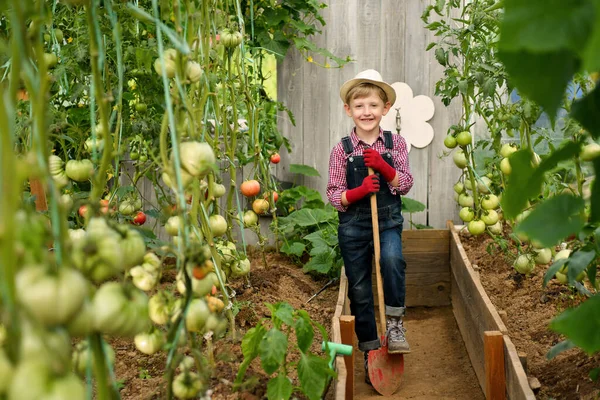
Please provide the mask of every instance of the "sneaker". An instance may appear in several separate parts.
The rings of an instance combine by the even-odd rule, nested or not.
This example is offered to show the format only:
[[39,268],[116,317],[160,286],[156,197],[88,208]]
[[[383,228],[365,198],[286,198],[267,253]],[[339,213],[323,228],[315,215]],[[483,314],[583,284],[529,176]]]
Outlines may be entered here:
[[388,346],[388,353],[393,354],[403,354],[410,353],[410,348],[408,342],[406,341],[405,334],[406,330],[403,325],[402,319],[397,317],[388,317],[386,322],[387,326],[386,338]]
[[365,378],[365,382],[370,385],[372,386],[372,384],[369,376],[368,365],[368,357],[369,351],[365,351],[364,354],[364,362]]

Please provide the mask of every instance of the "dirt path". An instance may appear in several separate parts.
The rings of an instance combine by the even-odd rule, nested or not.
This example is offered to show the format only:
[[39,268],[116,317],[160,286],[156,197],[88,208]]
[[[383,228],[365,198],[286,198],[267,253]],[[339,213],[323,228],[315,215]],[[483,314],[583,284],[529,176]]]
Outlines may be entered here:
[[[411,347],[411,353],[405,356],[405,369],[402,386],[392,399],[422,399],[483,400],[485,397],[480,388],[450,307],[438,307],[434,308],[409,308],[405,322],[407,333],[407,338]],[[363,356],[361,352],[357,352],[355,370],[355,399],[381,399],[382,397],[370,386],[364,382]]]

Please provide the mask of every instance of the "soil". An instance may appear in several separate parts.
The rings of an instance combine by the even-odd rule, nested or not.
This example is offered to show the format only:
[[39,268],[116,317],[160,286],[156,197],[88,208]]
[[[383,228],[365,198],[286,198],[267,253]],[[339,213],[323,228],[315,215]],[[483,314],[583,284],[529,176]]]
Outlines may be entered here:
[[575,306],[585,300],[583,296],[554,279],[544,288],[542,284],[544,274],[549,266],[537,266],[533,273],[527,277],[516,272],[512,266],[512,259],[495,250],[494,242],[487,234],[475,237],[461,232],[461,240],[473,268],[479,271],[481,282],[492,302],[502,315],[510,336],[518,351],[526,356],[527,376],[537,378],[542,385],[535,397],[542,400],[550,399],[573,400],[596,399],[600,398],[600,381],[593,382],[588,376],[592,369],[600,367],[600,354],[591,357],[576,348],[560,354],[552,360],[547,360],[546,355],[552,346],[566,338],[548,329],[549,322],[557,315],[566,309]]
[[[266,257],[269,268],[265,270],[261,254],[250,252],[249,257],[253,268],[247,283],[242,279],[233,283],[231,287],[235,293],[235,301],[240,310],[236,317],[236,325],[239,332],[238,339],[234,340],[228,336],[214,343],[214,356],[216,365],[209,384],[210,389],[206,396],[215,400],[243,399],[248,400],[264,398],[268,378],[262,370],[258,359],[253,362],[247,372],[244,380],[246,385],[241,392],[233,392],[232,388],[239,366],[243,360],[239,339],[262,318],[269,316],[269,311],[264,303],[276,303],[282,301],[289,303],[293,308],[306,310],[312,320],[322,325],[330,336],[331,330],[331,322],[337,300],[339,286],[335,284],[330,286],[307,304],[307,300],[329,282],[326,277],[316,279],[304,273],[301,267],[282,254],[267,253]],[[122,388],[120,392],[122,400],[140,400],[161,399],[165,397],[164,374],[167,356],[165,351],[150,356],[140,353],[130,339],[115,339],[110,342],[116,352],[115,375],[117,381]],[[316,331],[311,352],[322,357],[321,344],[323,337]],[[175,279],[174,271],[168,271],[162,276],[161,287],[172,285]],[[287,360],[292,361],[297,359],[291,353]],[[292,379],[296,378],[290,373]]]

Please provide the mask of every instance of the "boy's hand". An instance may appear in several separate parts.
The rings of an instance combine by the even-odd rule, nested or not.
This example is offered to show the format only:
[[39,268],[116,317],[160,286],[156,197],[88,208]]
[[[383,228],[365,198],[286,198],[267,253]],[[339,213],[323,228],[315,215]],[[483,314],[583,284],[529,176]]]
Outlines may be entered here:
[[361,186],[347,191],[345,192],[346,196],[346,200],[350,203],[353,203],[363,198],[369,194],[378,192],[380,188],[379,178],[375,175],[369,175],[363,179]]
[[380,173],[387,182],[393,181],[396,176],[396,170],[387,163],[385,162],[380,153],[373,149],[365,149],[363,153],[365,165],[372,168]]

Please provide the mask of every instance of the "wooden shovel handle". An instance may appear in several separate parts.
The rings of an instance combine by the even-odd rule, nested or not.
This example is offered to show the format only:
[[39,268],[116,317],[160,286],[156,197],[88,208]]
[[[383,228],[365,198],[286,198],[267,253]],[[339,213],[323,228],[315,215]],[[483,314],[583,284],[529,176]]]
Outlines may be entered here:
[[[384,335],[386,331],[385,306],[384,301],[383,287],[380,269],[380,252],[381,254],[378,219],[377,202],[376,195],[372,194],[370,199],[371,205],[372,222],[373,232],[374,250],[376,274],[376,282],[381,330],[381,334]],[[369,175],[373,175],[374,173],[373,169],[369,167],[368,170]]]

